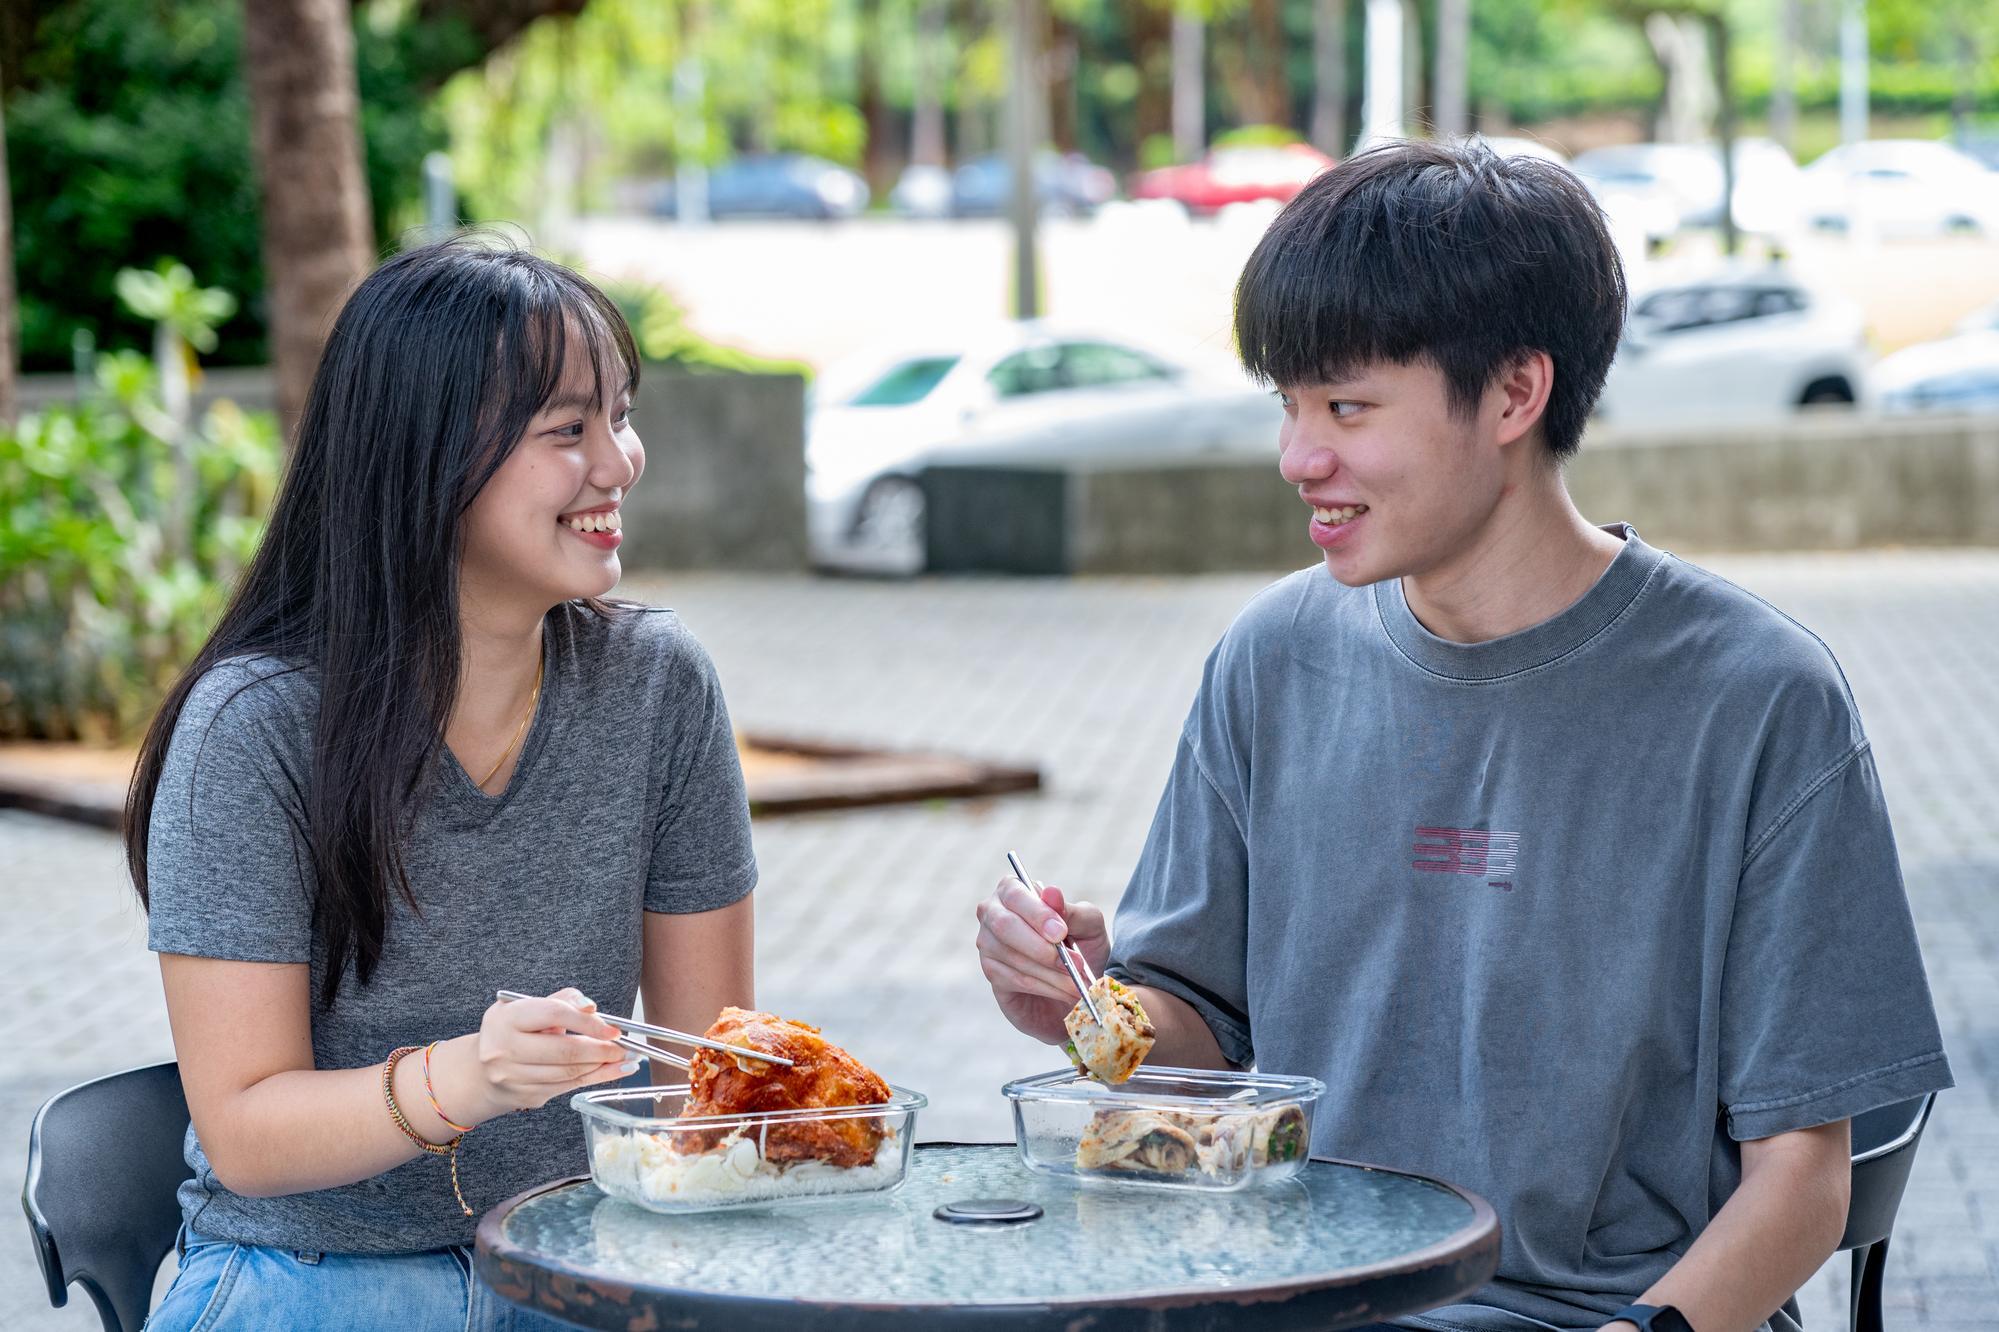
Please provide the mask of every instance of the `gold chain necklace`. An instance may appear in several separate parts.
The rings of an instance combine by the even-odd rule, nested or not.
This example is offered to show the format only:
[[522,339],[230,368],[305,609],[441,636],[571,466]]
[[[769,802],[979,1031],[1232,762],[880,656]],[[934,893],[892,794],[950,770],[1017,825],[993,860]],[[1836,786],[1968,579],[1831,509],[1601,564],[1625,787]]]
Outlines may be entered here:
[[511,741],[490,770],[477,784],[483,790],[514,753],[535,713],[543,680],[545,652],[538,660],[536,681],[529,702]]

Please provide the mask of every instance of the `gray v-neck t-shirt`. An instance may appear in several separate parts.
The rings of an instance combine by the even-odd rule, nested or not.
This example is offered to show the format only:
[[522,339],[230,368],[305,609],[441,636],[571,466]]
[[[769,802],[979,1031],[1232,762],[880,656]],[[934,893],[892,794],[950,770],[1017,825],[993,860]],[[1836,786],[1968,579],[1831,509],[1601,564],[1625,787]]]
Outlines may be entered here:
[[[177,724],[149,824],[150,947],[157,952],[249,961],[310,964],[314,998],[312,1042],[317,1069],[378,1065],[392,1049],[475,1032],[497,988],[541,994],[575,985],[609,1011],[630,1013],[639,987],[643,912],[690,913],[725,907],[750,893],[756,880],[746,795],[727,710],[709,657],[671,611],[625,606],[606,616],[569,602],[545,618],[543,691],[514,773],[502,794],[484,794],[445,749],[425,780],[403,853],[418,912],[392,893],[384,952],[370,983],[357,985],[350,969],[331,1011],[316,1003],[326,958],[312,922],[313,885],[300,836],[318,694],[311,674],[263,657],[221,662],[197,683]],[[368,1253],[416,1251],[472,1242],[474,1221],[460,1215],[445,1158],[427,1155],[354,1185],[280,1197],[240,1197],[217,1180],[192,1128],[186,1154],[195,1174],[179,1192],[187,1223],[204,1238],[315,1251]],[[563,1096],[540,1109],[485,1122],[464,1138],[458,1168],[467,1201],[479,1212],[538,1183],[587,1171],[582,1124]]]
[[1431,635],[1409,610],[1398,581],[1347,589],[1318,566],[1277,583],[1251,602],[1211,655],[1145,848],[1116,916],[1113,974],[1175,994],[1199,1010],[1230,1060],[1327,1082],[1314,1127],[1314,1152],[1442,1177],[1489,1198],[1504,1226],[1499,1279],[1465,1303],[1409,1322],[1441,1329],[1594,1329],[1672,1267],[1740,1182],[1740,1142],[1830,1122],[1951,1084],[1873,759],[1843,675],[1820,640],[1761,600],[1616,528],[1627,542],[1589,593],[1555,618],[1505,638],[1467,646]]

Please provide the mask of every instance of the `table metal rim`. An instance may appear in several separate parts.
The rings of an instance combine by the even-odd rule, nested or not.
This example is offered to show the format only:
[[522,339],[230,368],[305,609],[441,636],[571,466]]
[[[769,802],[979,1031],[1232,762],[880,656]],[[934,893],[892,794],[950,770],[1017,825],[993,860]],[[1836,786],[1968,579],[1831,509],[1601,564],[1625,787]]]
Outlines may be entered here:
[[[1414,1179],[1450,1193],[1471,1206],[1472,1215],[1465,1225],[1431,1246],[1383,1262],[1340,1270],[1326,1278],[1241,1288],[1189,1287],[1054,1299],[1024,1298],[972,1302],[934,1301],[832,1301],[791,1296],[758,1296],[636,1283],[588,1268],[551,1265],[529,1257],[500,1233],[504,1219],[517,1208],[542,1195],[591,1182],[589,1174],[540,1184],[500,1203],[482,1216],[476,1230],[475,1252],[500,1262],[516,1262],[577,1280],[608,1283],[657,1295],[776,1308],[825,1307],[903,1315],[1012,1309],[1083,1310],[1129,1306],[1166,1307],[1222,1301],[1251,1304],[1290,1297],[1302,1291],[1322,1291],[1421,1271],[1450,1262],[1497,1254],[1501,1230],[1496,1213],[1483,1197],[1469,1190],[1417,1172],[1324,1156],[1311,1156],[1310,1161]],[[943,1147],[1014,1148],[1014,1143],[931,1142],[916,1144],[916,1150]]]

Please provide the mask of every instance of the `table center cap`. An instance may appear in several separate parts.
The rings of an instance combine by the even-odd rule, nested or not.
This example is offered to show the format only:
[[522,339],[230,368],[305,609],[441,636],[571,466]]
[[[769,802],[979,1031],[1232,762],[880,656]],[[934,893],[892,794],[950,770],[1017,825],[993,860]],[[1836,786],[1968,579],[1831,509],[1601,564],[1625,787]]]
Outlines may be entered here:
[[1044,1213],[1042,1207],[1035,1203],[1015,1199],[979,1198],[958,1200],[941,1205],[933,1213],[936,1220],[952,1224],[971,1225],[1006,1225],[1026,1223],[1040,1219]]

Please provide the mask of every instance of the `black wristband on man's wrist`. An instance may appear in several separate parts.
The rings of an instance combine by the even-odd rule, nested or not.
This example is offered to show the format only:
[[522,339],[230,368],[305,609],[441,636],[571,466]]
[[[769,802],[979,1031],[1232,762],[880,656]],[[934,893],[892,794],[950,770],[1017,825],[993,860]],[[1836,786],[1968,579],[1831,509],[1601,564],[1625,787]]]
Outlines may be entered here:
[[1634,1325],[1642,1332],[1694,1332],[1691,1323],[1676,1309],[1670,1306],[1651,1306],[1640,1304],[1633,1304],[1611,1316],[1606,1322],[1626,1321]]

